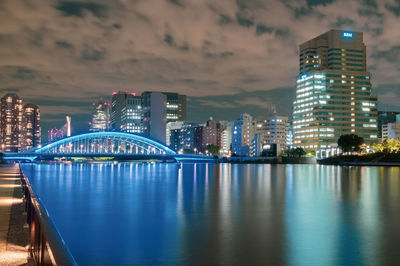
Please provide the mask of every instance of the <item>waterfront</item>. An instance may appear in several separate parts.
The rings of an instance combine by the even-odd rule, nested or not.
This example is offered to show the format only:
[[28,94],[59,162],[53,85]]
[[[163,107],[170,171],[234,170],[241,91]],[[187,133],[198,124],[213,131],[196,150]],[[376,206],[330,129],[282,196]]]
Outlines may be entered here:
[[313,165],[180,164],[122,163],[124,164],[27,164],[20,165],[55,223],[76,261],[81,265],[165,264],[208,265],[217,264],[228,265],[396,265],[399,258],[397,247],[400,242],[400,172],[398,167],[348,167]]

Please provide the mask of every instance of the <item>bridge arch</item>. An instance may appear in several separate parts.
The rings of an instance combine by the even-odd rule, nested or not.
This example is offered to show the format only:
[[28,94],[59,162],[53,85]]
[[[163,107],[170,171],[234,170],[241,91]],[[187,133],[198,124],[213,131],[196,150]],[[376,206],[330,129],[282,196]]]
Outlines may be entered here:
[[133,134],[118,132],[93,132],[69,137],[53,142],[35,150],[34,152],[40,154],[50,154],[54,153],[61,154],[65,153],[68,154],[125,154],[148,155],[176,155],[176,152],[164,145],[158,142],[145,137]]

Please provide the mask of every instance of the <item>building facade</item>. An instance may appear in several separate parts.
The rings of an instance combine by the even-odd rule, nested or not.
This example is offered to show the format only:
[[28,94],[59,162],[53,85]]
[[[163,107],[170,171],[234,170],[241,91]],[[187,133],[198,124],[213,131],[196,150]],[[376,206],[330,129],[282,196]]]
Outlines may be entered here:
[[166,111],[166,107],[167,97],[163,93],[157,92],[144,92],[142,95],[142,102],[143,116],[142,120],[143,128],[143,134],[148,137],[152,138],[163,143],[166,143],[166,124],[167,120]]
[[6,152],[17,152],[20,150],[20,146],[22,139],[22,134],[21,130],[22,126],[22,113],[23,115],[22,101],[19,96],[13,93],[10,93],[1,98],[0,126],[0,142],[1,151]]
[[182,121],[186,121],[186,95],[182,95],[177,93],[166,92],[162,92],[166,97],[166,116],[167,122]]
[[117,92],[113,92],[111,100],[111,129],[114,131],[122,131],[123,124],[122,123],[123,110],[126,109],[127,101],[127,100],[136,96],[136,94],[134,93],[129,93],[125,91],[119,91]]
[[245,113],[240,115],[240,119],[233,121],[232,132],[232,154],[239,156],[250,156],[250,147],[255,136],[253,120],[252,116]]
[[[388,111],[379,111],[378,114],[378,136],[380,140],[388,139],[387,138],[387,128],[389,123],[394,123],[398,120],[396,118],[398,114],[399,116],[400,114],[400,112]],[[386,132],[386,136],[385,134]]]
[[22,137],[20,145],[20,151],[26,151],[35,147],[40,147],[41,143],[41,138],[40,115],[40,110],[38,106],[34,104],[25,104],[23,108],[22,121],[22,130],[21,128]]
[[180,153],[194,153],[196,152],[195,147],[195,129],[197,125],[189,123],[186,123],[177,129],[172,129],[170,135],[170,147],[176,151]]
[[203,130],[203,138],[202,142],[203,146],[203,150],[206,150],[208,145],[212,145],[220,147],[220,142],[218,138],[219,136],[219,123],[213,120],[212,117],[205,123]]
[[92,117],[92,121],[89,124],[89,131],[94,132],[102,132],[110,130],[111,126],[110,111],[110,104],[102,99],[101,99],[97,102],[93,103]]
[[377,122],[377,97],[371,95],[371,73],[367,72],[366,57],[366,47],[363,41],[363,34],[359,32],[332,30],[300,45],[300,73],[297,81],[296,96],[293,106],[293,146],[311,150],[315,150],[337,146],[337,141],[342,134],[356,134],[363,138],[368,143],[376,142],[378,137]]
[[222,154],[226,156],[231,154],[232,136],[232,132],[233,122],[231,121],[227,121],[227,122],[222,124],[224,125],[221,132],[221,142]]
[[400,114],[397,114],[395,117],[394,122],[392,119],[390,123],[386,123],[382,125],[382,135],[381,139],[382,141],[384,140],[393,138],[394,139],[400,139]]
[[280,151],[286,150],[288,147],[288,136],[289,126],[288,117],[282,116],[275,115],[263,119],[259,119],[254,122],[255,133],[257,134],[258,138],[258,150],[260,154],[266,145],[274,143],[278,145]]
[[169,146],[170,146],[171,142],[171,131],[177,129],[179,129],[183,127],[185,123],[184,121],[175,121],[173,122],[167,122],[166,127],[166,145]]
[[134,96],[132,95],[126,99],[126,103],[121,112],[121,131],[131,133],[135,133],[139,134],[143,133],[142,118],[142,97],[138,96]]

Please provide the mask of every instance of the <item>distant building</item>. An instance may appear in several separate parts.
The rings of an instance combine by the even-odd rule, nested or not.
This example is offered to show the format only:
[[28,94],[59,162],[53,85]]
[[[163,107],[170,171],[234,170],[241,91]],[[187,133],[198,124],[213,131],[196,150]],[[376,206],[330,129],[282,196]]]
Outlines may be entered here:
[[20,147],[20,151],[26,151],[35,147],[40,147],[41,143],[41,138],[40,115],[40,110],[38,106],[34,104],[25,104],[23,108],[22,119],[22,128],[21,133],[22,135]]
[[293,106],[293,146],[311,150],[324,149],[337,146],[337,141],[342,134],[356,134],[361,137],[368,143],[376,142],[378,138],[377,117],[377,97],[371,95],[371,73],[367,72],[366,55],[366,47],[363,41],[363,33],[337,30],[331,30],[300,45],[299,59],[299,76],[297,81],[296,96]]
[[64,132],[64,136],[66,137],[70,137],[72,133],[71,116],[68,116],[67,114],[66,118],[66,122],[62,128],[62,129]]
[[166,116],[167,122],[182,121],[186,121],[186,95],[182,95],[177,93],[167,92],[162,92],[166,97]]
[[258,145],[258,150],[261,154],[264,145],[276,143],[281,151],[285,150],[289,147],[287,145],[289,124],[288,121],[288,117],[282,116],[273,115],[273,116],[255,121],[254,123],[255,127],[255,132],[259,138]]
[[205,151],[203,143],[203,135],[204,127],[203,125],[199,125],[195,127],[194,128],[194,147],[195,151],[200,153],[204,153]]
[[136,133],[140,134],[143,133],[142,116],[142,97],[138,96],[133,96],[131,97],[127,97],[125,106],[123,108],[121,112],[122,113],[121,118],[121,131],[131,133]]
[[378,135],[379,139],[384,140],[388,136],[384,136],[383,132],[383,128],[385,128],[387,131],[387,124],[396,122],[396,116],[400,114],[400,112],[390,111],[379,111],[378,114]]
[[126,110],[127,103],[127,99],[133,98],[137,95],[134,93],[130,93],[122,91],[117,91],[119,92],[113,92],[111,100],[111,129],[115,131],[122,131],[123,126],[122,122],[123,112],[124,108]]
[[223,126],[221,134],[221,144],[222,154],[225,155],[229,155],[231,151],[232,139],[232,131],[233,123],[232,121],[228,121],[230,122],[223,123]]
[[109,104],[102,99],[97,102],[93,103],[92,120],[89,124],[90,126],[89,131],[96,132],[100,132],[107,131],[109,130],[111,126],[110,111],[110,104]]
[[235,154],[239,156],[250,156],[250,147],[255,136],[253,121],[253,119],[251,115],[245,113],[240,115],[240,119],[233,121],[232,134],[232,154]]
[[382,125],[382,140],[391,139],[391,138],[400,140],[400,114],[397,114],[396,117],[395,121],[385,124]]
[[293,127],[291,122],[289,122],[288,128],[287,143],[287,147],[288,149],[292,149],[293,147]]
[[64,130],[55,128],[51,128],[53,129],[48,130],[48,134],[47,139],[49,143],[54,142],[60,139],[64,138]]
[[1,151],[6,152],[18,152],[20,149],[20,144],[22,140],[21,128],[22,126],[22,112],[23,110],[22,105],[22,101],[19,96],[13,93],[9,93],[2,97],[1,100],[0,125],[0,133]]
[[171,130],[180,129],[184,126],[185,122],[183,121],[176,121],[172,122],[167,122],[166,127],[166,145],[169,146],[170,146],[171,142]]
[[172,129],[170,135],[170,147],[176,151],[178,152],[189,153],[194,153],[196,152],[195,147],[195,133],[194,131],[196,127],[196,124],[187,123],[183,125],[182,126],[182,127],[178,129]]
[[218,138],[219,136],[219,124],[215,121],[214,121],[212,117],[205,123],[203,130],[203,141],[202,139],[203,145],[203,150],[205,150],[209,144],[210,145],[219,146],[220,144],[220,142]]
[[142,99],[143,117],[142,121],[143,125],[143,135],[150,137],[163,143],[166,143],[166,120],[167,122],[166,113],[166,106],[167,98],[165,94],[158,92],[144,92],[142,95]]

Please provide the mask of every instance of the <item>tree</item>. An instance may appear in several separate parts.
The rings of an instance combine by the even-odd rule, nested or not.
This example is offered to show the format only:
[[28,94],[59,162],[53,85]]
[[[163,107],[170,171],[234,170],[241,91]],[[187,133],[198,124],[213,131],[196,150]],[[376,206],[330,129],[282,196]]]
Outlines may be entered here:
[[340,148],[341,148],[343,152],[347,152],[360,151],[361,149],[361,145],[364,144],[364,140],[363,138],[358,136],[359,135],[351,134],[347,134],[349,135],[344,135],[340,136],[337,143]]
[[400,151],[400,141],[396,139],[390,138],[392,139],[387,139],[380,143],[373,145],[374,148],[379,152],[392,153],[396,153]]
[[306,153],[303,148],[297,147],[299,148],[295,148],[289,149],[285,151],[284,151],[283,155],[289,157],[297,157],[295,156],[300,157],[306,155]]
[[219,155],[220,149],[220,147],[216,145],[212,144],[208,144],[206,148],[209,153],[213,155]]

